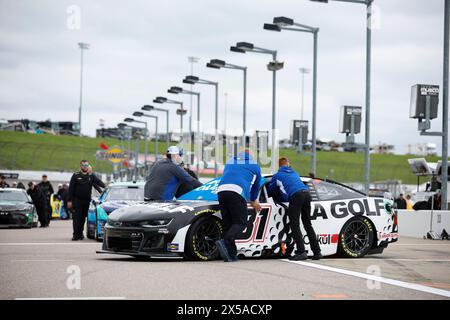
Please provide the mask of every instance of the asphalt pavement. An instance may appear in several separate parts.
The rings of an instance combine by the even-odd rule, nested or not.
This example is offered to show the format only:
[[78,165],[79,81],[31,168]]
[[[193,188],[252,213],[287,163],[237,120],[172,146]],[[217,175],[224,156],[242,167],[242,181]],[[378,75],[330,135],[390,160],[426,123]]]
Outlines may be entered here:
[[271,300],[304,299],[450,299],[450,241],[438,241],[408,238],[401,238],[397,243],[390,245],[382,255],[373,255],[360,259],[341,259],[334,257],[321,260],[294,263],[287,260],[275,259],[247,259],[234,263],[225,263],[221,261],[202,262],[162,259],[146,261],[139,261],[131,257],[95,254],[102,244],[91,240],[71,242],[71,221],[52,221],[50,228],[26,229],[0,229],[0,299],[188,299],[192,300],[203,299],[267,299]]

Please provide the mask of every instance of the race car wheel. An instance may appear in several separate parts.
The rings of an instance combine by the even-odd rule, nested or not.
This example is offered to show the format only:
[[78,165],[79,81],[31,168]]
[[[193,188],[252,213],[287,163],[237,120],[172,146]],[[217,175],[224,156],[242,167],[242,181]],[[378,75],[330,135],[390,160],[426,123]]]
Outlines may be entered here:
[[97,221],[96,227],[94,233],[94,239],[97,241],[99,241],[98,230],[98,223]]
[[207,261],[216,259],[219,255],[215,242],[221,238],[222,232],[222,225],[218,219],[211,217],[203,217],[194,222],[189,229],[186,240],[186,246],[185,250],[187,258],[194,260],[200,260]]
[[371,223],[367,218],[363,217],[355,217],[345,223],[342,229],[339,237],[338,250],[339,255],[350,258],[360,258],[366,255],[371,248],[374,240],[374,229]]
[[86,235],[88,239],[94,239],[94,235],[91,232],[89,228],[89,221],[87,221],[86,226]]

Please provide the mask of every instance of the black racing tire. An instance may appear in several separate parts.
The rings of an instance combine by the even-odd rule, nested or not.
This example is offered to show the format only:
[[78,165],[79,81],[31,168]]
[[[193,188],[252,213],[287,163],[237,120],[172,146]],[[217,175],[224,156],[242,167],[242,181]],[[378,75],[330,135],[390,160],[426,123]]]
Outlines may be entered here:
[[89,221],[86,221],[86,237],[89,239],[94,239],[94,235],[90,232],[89,227]]
[[374,240],[375,234],[375,230],[370,220],[365,217],[354,217],[346,222],[343,227],[339,235],[338,250],[338,254],[343,257],[348,258],[361,258],[365,256],[369,251],[372,247]]
[[94,232],[94,239],[97,241],[99,241],[98,228],[98,221],[97,221]]
[[223,230],[221,222],[215,217],[208,216],[206,217],[201,217],[192,224],[188,231],[186,238],[185,252],[186,256],[189,260],[206,261],[216,260],[219,256],[219,253],[215,243],[217,240],[221,239]]

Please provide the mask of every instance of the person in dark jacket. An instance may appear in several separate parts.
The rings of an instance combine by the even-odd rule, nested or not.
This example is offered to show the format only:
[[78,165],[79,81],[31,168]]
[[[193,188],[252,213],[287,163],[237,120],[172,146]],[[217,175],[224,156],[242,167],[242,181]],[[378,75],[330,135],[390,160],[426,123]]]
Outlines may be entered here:
[[290,164],[288,158],[283,157],[279,159],[279,171],[273,176],[268,188],[269,194],[279,192],[282,202],[289,202],[287,214],[289,219],[292,236],[296,244],[297,250],[295,254],[288,259],[293,260],[307,260],[307,255],[300,227],[300,216],[309,240],[311,249],[313,252],[313,260],[318,260],[322,257],[316,234],[312,226],[310,217],[311,213],[311,198],[308,187],[304,184],[300,177],[294,170],[290,168]]
[[[187,193],[193,190],[194,188],[192,185],[184,183],[182,183],[178,188],[176,194],[175,193],[175,198],[178,198]],[[197,174],[189,168],[189,166],[184,164],[184,162],[183,161],[180,165],[180,167],[186,171],[190,176],[196,180],[199,180]]]
[[402,210],[406,209],[407,205],[407,203],[405,199],[403,194],[400,194],[399,196],[395,201],[396,208]]
[[49,224],[52,217],[51,197],[54,192],[54,190],[52,184],[48,181],[48,177],[45,173],[42,177],[42,181],[37,185],[44,194],[46,198],[47,203],[46,208],[47,208],[48,220]]
[[17,188],[22,189],[26,190],[24,189],[26,189],[24,184],[22,182],[18,182],[17,187]]
[[219,183],[218,190],[218,199],[224,228],[223,231],[223,239],[216,241],[217,247],[221,256],[225,262],[232,262],[237,261],[237,248],[235,242],[238,235],[243,232],[247,225],[248,216],[247,203],[249,200],[252,207],[258,212],[262,209],[257,200],[261,178],[261,170],[259,166],[251,157],[249,151],[244,151],[239,154],[228,161],[225,166],[223,175]]
[[80,171],[73,174],[73,175],[70,181],[67,199],[67,206],[69,209],[73,207],[74,210],[73,215],[73,236],[72,241],[84,240],[83,231],[85,222],[88,212],[91,199],[92,188],[95,186],[98,187],[105,188],[105,185],[96,175],[89,171],[89,162],[83,159],[80,163]]
[[27,191],[27,193],[31,198],[36,209],[38,215],[38,219],[40,223],[40,227],[43,228],[48,227],[48,217],[46,205],[47,205],[46,197],[45,196],[38,186],[36,186],[33,182],[29,182],[28,184],[29,188]]
[[2,175],[0,178],[0,188],[8,188],[10,187],[8,183],[6,181],[6,177]]
[[184,184],[192,188],[196,188],[202,185],[198,180],[192,177],[183,169],[179,166],[182,162],[182,153],[179,148],[175,146],[171,146],[167,151],[165,159],[158,160],[151,168],[144,187],[144,197],[146,201],[165,200],[173,200],[180,185]]

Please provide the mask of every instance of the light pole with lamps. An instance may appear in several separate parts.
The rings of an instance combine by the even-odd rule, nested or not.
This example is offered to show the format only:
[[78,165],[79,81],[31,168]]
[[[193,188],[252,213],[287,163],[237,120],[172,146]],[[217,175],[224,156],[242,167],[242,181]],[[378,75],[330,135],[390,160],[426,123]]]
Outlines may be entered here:
[[183,78],[183,83],[194,85],[194,84],[198,84],[211,85],[215,87],[215,157],[214,172],[214,176],[217,177],[218,175],[218,82],[202,79],[196,76],[190,75],[191,76],[186,76],[184,80]]
[[148,155],[148,126],[147,122],[143,121],[141,121],[131,118],[125,118],[123,122],[132,123],[132,122],[144,124],[145,128],[145,166],[147,165]]
[[[135,154],[134,158],[135,164],[135,179],[137,182],[138,178],[138,167],[139,147],[139,135],[136,136],[135,145]],[[135,119],[131,118],[125,118],[123,121],[128,124],[125,125],[127,126],[133,129],[133,128],[138,129],[142,129],[141,127],[133,126],[128,123],[130,123],[134,122],[141,123],[139,122],[146,124],[145,122],[137,121]],[[146,136],[147,134],[147,129],[146,131]]]
[[80,42],[78,45],[80,49],[81,53],[81,59],[80,78],[80,92],[79,111],[79,115],[78,119],[79,125],[79,131],[80,131],[79,135],[81,136],[81,128],[82,108],[82,99],[83,79],[83,50],[85,50],[89,49],[90,44]]
[[162,97],[160,96],[153,100],[154,103],[164,104],[162,103],[172,104],[176,104],[180,105],[180,109],[177,110],[177,114],[180,115],[180,130],[181,130],[180,134],[182,137],[183,133],[183,117],[186,113],[186,111],[183,107],[183,103],[184,102],[175,100],[167,99],[166,97]]
[[[167,90],[168,93],[177,94],[187,94],[191,96],[191,99],[194,94],[197,98],[197,131],[196,129],[197,134],[196,135],[197,139],[200,139],[200,92],[195,92],[191,90],[186,90],[180,87],[174,86],[171,87],[171,88]],[[198,153],[197,155],[197,166],[196,164],[197,171],[197,175],[200,176],[200,168],[199,164],[200,158]],[[190,139],[192,139],[192,129],[191,122],[189,126],[191,134]],[[189,120],[190,122],[192,121],[192,117],[190,114]],[[194,139],[195,143],[196,139]],[[191,108],[192,111],[192,106]],[[192,105],[192,101],[191,104]]]
[[307,68],[299,68],[299,70],[302,75],[302,86],[301,103],[301,116],[300,120],[304,120],[304,100],[304,82],[305,74],[308,74],[310,70]]
[[[370,185],[370,129],[371,85],[371,42],[372,34],[371,30],[372,6],[374,0],[331,0],[333,1],[353,3],[362,4],[366,6],[366,74],[366,82],[365,101],[366,105],[365,116],[365,165],[364,179],[365,189],[366,194],[368,194]],[[317,2],[328,3],[328,0],[311,0],[309,1]]]
[[[180,87],[172,86],[171,88],[167,90],[168,93],[177,94],[187,94],[191,96],[194,95],[197,97],[197,133],[199,133],[200,129],[200,92],[195,92],[190,90],[186,90]],[[192,132],[192,128],[191,123],[192,118],[191,116],[189,117],[190,125],[189,123],[190,132]]]
[[230,47],[230,51],[235,52],[241,53],[252,52],[272,55],[273,61],[269,62],[267,66],[268,70],[273,72],[272,79],[272,140],[271,163],[271,170],[273,174],[277,167],[276,154],[275,149],[277,148],[276,133],[275,135],[276,125],[276,72],[282,69],[285,63],[277,61],[277,51],[254,46],[252,43],[244,42],[239,42],[234,46]]
[[170,142],[169,131],[169,110],[167,109],[158,108],[150,105],[145,105],[141,107],[141,110],[146,111],[156,111],[165,112],[166,114],[166,140],[167,148],[168,150]]
[[207,67],[216,69],[220,69],[222,68],[239,70],[243,71],[243,132],[244,138],[245,140],[246,132],[246,110],[247,106],[246,102],[247,90],[246,91],[247,83],[247,67],[228,63],[222,60],[216,59],[211,59],[209,63],[206,64]]
[[317,64],[318,36],[319,28],[313,27],[306,25],[297,23],[292,19],[285,17],[275,17],[272,24],[264,24],[264,29],[272,31],[277,31],[286,30],[300,32],[304,32],[313,34],[314,44],[313,51],[313,99],[312,122],[312,174],[316,176],[316,164],[317,160],[316,143],[317,98]]
[[154,115],[149,115],[139,111],[137,111],[133,113],[133,116],[140,117],[146,117],[155,119],[155,125],[156,123],[155,130],[155,146],[154,150],[155,162],[157,161],[158,151],[159,153],[158,144],[159,140],[158,135],[158,117]]

